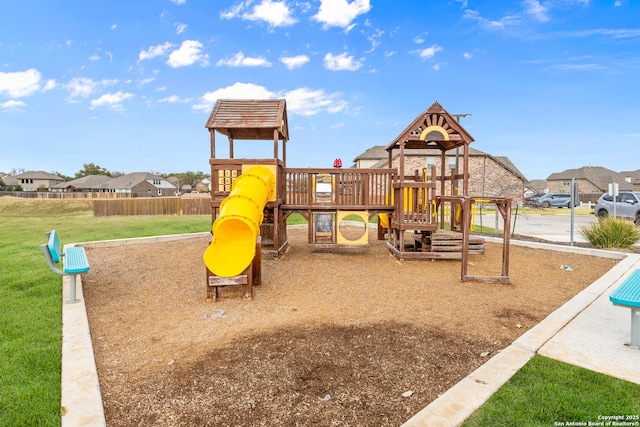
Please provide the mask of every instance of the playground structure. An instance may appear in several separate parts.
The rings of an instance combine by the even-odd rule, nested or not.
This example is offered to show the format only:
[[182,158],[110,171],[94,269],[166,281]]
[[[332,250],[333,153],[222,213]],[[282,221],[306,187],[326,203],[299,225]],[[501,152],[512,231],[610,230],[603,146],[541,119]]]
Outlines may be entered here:
[[[511,202],[508,198],[468,196],[468,145],[474,140],[457,120],[436,102],[418,117],[386,147],[388,154],[388,168],[374,169],[338,168],[286,168],[286,145],[289,137],[286,101],[282,100],[217,100],[206,125],[210,133],[211,153],[210,163],[211,169],[212,241],[203,258],[207,267],[207,295],[216,300],[219,286],[242,285],[244,298],[251,298],[251,287],[260,284],[260,263],[262,254],[278,258],[288,247],[286,220],[294,211],[303,216],[308,222],[308,244],[323,249],[361,247],[368,244],[369,220],[378,214],[378,240],[386,239],[389,250],[399,259],[461,259],[461,280],[508,282],[509,232],[504,232],[501,272],[500,276],[471,276],[467,274],[469,254],[484,254],[484,239],[470,234],[473,205],[477,203],[494,204],[504,220],[503,230],[509,230]],[[273,159],[234,159],[234,140],[273,140]],[[418,149],[439,149],[441,153],[440,169],[405,171],[405,152]],[[462,174],[452,168],[447,175],[445,152],[455,150],[462,150]],[[229,159],[216,159],[216,131],[228,137]],[[343,223],[354,218],[364,224],[363,233],[355,238],[341,231]]]

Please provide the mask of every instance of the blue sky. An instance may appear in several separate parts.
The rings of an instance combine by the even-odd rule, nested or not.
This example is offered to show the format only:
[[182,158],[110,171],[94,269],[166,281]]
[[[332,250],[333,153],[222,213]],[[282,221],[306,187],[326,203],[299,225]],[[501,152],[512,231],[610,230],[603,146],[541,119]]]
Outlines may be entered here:
[[[2,2],[0,22],[0,172],[15,169],[55,171],[72,176],[88,162],[118,172],[154,171],[158,172],[209,171],[209,135],[204,126],[217,98],[286,98],[289,116],[290,141],[287,146],[288,167],[331,167],[336,157],[346,165],[371,146],[387,144],[436,100],[451,114],[471,114],[460,121],[475,140],[470,146],[493,155],[509,157],[528,179],[543,179],[552,173],[583,166],[603,166],[620,172],[640,169],[640,0],[521,0],[517,1],[431,0],[390,1],[374,0],[147,0],[43,1]],[[237,141],[235,157],[272,158],[272,143],[267,141]],[[217,135],[217,156],[226,157],[226,137]]]

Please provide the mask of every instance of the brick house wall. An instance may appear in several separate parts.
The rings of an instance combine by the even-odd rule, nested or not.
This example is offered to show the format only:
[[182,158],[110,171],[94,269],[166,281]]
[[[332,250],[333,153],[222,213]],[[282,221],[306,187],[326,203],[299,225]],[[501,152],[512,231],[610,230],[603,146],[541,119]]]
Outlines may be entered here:
[[[551,180],[547,181],[548,185],[548,193],[570,193],[571,189],[571,179],[566,179],[564,180]],[[603,191],[595,185],[590,181],[586,179],[576,179],[575,181],[578,185],[578,193],[599,193]]]
[[[512,207],[522,203],[525,180],[512,172],[490,156],[478,155],[469,157],[469,195],[476,196],[506,197],[512,199]],[[429,164],[429,170],[434,163],[438,174],[440,170],[441,156],[405,155],[405,175],[413,175],[417,169],[421,174],[423,169]],[[445,170],[450,174],[450,166],[455,167],[455,156],[446,156]],[[459,158],[460,170],[464,169],[464,159],[461,154]],[[392,168],[399,168],[397,156],[392,162]]]

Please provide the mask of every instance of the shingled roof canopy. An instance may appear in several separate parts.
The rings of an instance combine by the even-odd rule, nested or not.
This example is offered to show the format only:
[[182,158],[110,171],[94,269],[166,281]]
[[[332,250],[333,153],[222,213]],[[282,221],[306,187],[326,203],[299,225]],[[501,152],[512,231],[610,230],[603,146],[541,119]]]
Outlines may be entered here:
[[437,148],[444,150],[448,150],[466,145],[470,143],[474,140],[452,115],[445,110],[438,102],[436,102],[419,116],[386,147],[387,152],[397,147],[398,149],[403,142],[406,149],[414,149]]
[[288,141],[288,124],[285,100],[249,100],[221,99],[216,102],[205,128],[220,132],[231,139],[244,140],[277,140]]

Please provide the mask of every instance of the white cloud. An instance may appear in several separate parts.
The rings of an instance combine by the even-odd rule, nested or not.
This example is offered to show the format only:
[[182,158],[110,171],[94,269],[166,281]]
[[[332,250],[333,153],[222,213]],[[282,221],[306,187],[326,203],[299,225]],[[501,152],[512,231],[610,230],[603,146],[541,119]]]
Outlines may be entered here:
[[415,51],[422,60],[433,58],[437,52],[442,51],[442,47],[438,45],[432,45],[432,46],[422,49]]
[[348,27],[352,28],[352,22],[356,17],[369,11],[371,7],[369,0],[354,0],[350,2],[347,0],[321,0],[320,8],[317,14],[312,17],[318,22],[323,24],[323,30],[333,26],[344,28]]
[[170,103],[168,104],[185,103],[189,102],[192,100],[189,98],[183,99],[176,95],[172,95],[158,100],[159,103]]
[[67,90],[69,90],[71,98],[78,98],[76,97],[84,98],[88,97],[94,90],[98,85],[98,83],[88,78],[81,77],[77,77],[69,81],[66,86]]
[[199,41],[193,40],[185,40],[178,49],[174,50],[169,56],[167,63],[171,67],[175,68],[192,65],[198,61],[203,66],[209,65],[208,55],[202,52],[203,46]]
[[473,54],[466,52],[464,53],[463,54],[463,58],[469,60],[467,59],[471,59],[473,58]]
[[99,61],[101,59],[99,55],[95,54],[93,54],[90,58],[89,56],[89,60],[95,62],[95,61]]
[[100,81],[95,81],[91,79],[82,77],[78,77],[70,80],[64,87],[70,92],[70,98],[86,98],[92,94],[95,90],[97,88],[101,86],[112,86],[120,82],[116,79],[103,79]]
[[343,70],[354,71],[360,68],[363,64],[359,61],[354,59],[353,56],[347,56],[346,52],[339,55],[334,55],[330,53],[327,53],[324,58],[325,68],[326,68],[332,71],[338,71]]
[[385,32],[383,30],[377,29],[376,31],[367,37],[367,40],[371,42],[371,48],[364,53],[370,53],[374,51],[381,43],[380,39],[381,39]]
[[310,61],[310,58],[306,55],[296,55],[298,56],[286,57],[280,57],[279,60],[290,70],[300,67]]
[[57,82],[53,79],[49,79],[45,84],[44,88],[42,89],[45,91],[51,90],[57,87],[58,86]]
[[140,61],[166,55],[169,49],[170,49],[174,46],[171,42],[167,42],[161,45],[152,46],[147,50],[142,50],[139,54],[138,60]]
[[177,5],[182,5],[186,3],[186,0],[169,0],[173,3]]
[[41,74],[37,69],[32,68],[25,71],[15,72],[0,72],[0,95],[4,93],[5,94],[12,98],[18,98],[28,96],[36,92],[40,88]]
[[525,0],[524,4],[525,6],[525,13],[530,16],[531,16],[536,20],[540,22],[549,22],[548,9],[549,9],[547,5],[542,5],[539,0]]
[[110,30],[115,30],[117,28],[117,24],[113,24],[112,26],[111,24]]
[[273,92],[264,87],[250,83],[241,83],[237,82],[231,86],[214,91],[205,93],[201,99],[199,104],[194,105],[192,108],[199,111],[210,112],[218,99],[286,99],[289,113],[310,116],[323,111],[330,113],[336,113],[344,110],[348,104],[345,100],[341,99],[341,93],[327,94],[323,89],[313,90],[306,88],[300,88],[288,91]]
[[91,109],[104,106],[117,111],[123,110],[123,101],[133,98],[135,96],[131,93],[126,93],[121,91],[117,91],[119,92],[109,94],[105,94],[97,99],[91,101]]
[[298,21],[293,16],[291,10],[284,1],[262,0],[251,8],[252,0],[246,0],[235,5],[220,14],[221,19],[230,19],[238,17],[245,20],[256,21],[263,21],[274,27],[280,27],[289,26],[294,24]]
[[213,91],[205,93],[202,97],[199,104],[192,106],[193,109],[201,111],[210,112],[218,99],[272,99],[276,98],[276,94],[268,90],[264,87],[250,83],[242,83],[238,82],[230,86]]
[[308,116],[314,115],[322,111],[326,111],[330,113],[336,113],[345,109],[347,105],[346,101],[340,99],[340,93],[328,94],[322,89],[314,90],[307,88],[299,88],[286,92],[283,96],[287,101],[287,108],[290,113]]
[[181,34],[186,30],[187,26],[187,24],[181,23],[174,23],[174,25],[176,28],[176,34]]
[[502,30],[510,28],[515,26],[520,23],[520,18],[515,15],[508,15],[504,17],[499,20],[491,20],[484,18],[480,16],[479,12],[467,9],[464,12],[463,17],[475,21],[482,27],[488,30]]
[[22,101],[10,100],[0,104],[0,108],[1,108],[3,112],[7,112],[18,111],[22,110],[27,107],[26,106],[27,104]]
[[242,51],[240,51],[230,58],[220,59],[216,64],[216,66],[243,67],[269,67],[272,65],[269,61],[262,57],[245,57]]

